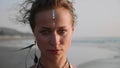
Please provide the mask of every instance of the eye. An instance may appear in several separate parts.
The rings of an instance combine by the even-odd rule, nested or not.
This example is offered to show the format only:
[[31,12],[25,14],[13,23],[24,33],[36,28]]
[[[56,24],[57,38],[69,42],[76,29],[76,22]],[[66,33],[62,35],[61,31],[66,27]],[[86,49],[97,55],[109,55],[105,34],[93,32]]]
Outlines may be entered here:
[[42,35],[49,35],[50,33],[50,31],[48,30],[42,30],[38,32]]
[[62,29],[58,30],[58,32],[61,36],[62,35],[66,34],[67,30],[65,29]]

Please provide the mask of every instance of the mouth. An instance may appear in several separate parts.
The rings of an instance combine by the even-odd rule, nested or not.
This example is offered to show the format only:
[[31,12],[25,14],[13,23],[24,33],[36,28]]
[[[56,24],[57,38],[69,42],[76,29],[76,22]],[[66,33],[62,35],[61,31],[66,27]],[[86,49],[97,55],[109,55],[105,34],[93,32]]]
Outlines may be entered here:
[[52,54],[58,54],[63,50],[61,49],[48,49],[47,51]]

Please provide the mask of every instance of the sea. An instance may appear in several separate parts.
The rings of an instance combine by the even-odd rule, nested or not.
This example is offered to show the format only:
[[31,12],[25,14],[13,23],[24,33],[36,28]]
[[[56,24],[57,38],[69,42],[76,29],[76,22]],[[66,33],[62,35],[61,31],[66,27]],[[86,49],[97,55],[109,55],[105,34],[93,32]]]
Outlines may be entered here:
[[[97,38],[81,38],[76,40],[72,40],[72,43],[70,48],[67,54],[67,57],[70,63],[74,65],[78,68],[120,68],[120,37],[110,37],[102,38],[104,37],[101,37]],[[34,53],[37,51],[38,56],[40,56],[40,52],[36,49],[38,48],[36,47],[31,48],[33,49],[29,49],[21,50],[21,48],[23,48],[34,43],[34,40],[32,39],[11,39],[6,40],[0,40],[0,68],[29,68],[32,64],[33,66],[33,61]]]

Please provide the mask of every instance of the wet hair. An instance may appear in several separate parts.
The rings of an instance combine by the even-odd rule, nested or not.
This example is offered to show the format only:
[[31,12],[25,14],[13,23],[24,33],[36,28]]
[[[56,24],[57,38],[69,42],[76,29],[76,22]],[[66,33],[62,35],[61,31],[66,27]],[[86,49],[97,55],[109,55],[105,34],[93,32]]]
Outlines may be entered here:
[[71,1],[67,0],[25,0],[25,1],[22,5],[22,10],[21,8],[20,13],[22,16],[20,20],[20,22],[27,23],[29,23],[33,31],[35,27],[35,15],[39,12],[45,11],[48,10],[55,8],[63,8],[67,9],[70,13],[72,18],[72,25],[74,26],[76,16],[74,12],[73,3]]

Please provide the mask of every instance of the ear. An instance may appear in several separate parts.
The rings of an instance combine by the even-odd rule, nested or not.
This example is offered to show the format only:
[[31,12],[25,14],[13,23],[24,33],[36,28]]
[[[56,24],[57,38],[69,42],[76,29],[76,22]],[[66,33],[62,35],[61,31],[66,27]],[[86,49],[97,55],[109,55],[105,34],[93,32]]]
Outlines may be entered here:
[[72,32],[71,30],[73,36],[74,32],[74,27],[72,27]]
[[72,32],[74,32],[74,27],[72,25]]
[[32,31],[32,32],[34,36],[35,39],[36,37],[35,29],[33,30]]

